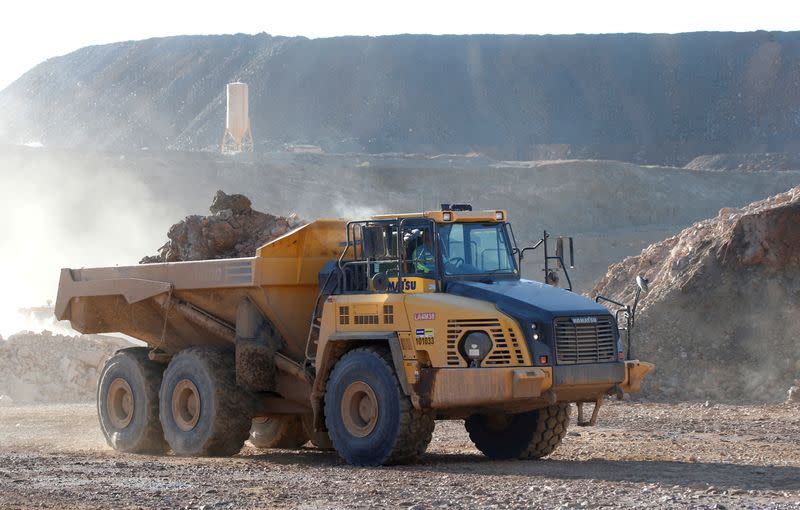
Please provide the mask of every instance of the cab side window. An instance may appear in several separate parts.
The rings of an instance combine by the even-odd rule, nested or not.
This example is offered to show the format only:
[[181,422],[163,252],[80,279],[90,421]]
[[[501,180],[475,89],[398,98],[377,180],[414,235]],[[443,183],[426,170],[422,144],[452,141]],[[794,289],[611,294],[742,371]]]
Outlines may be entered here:
[[430,226],[409,226],[403,228],[403,238],[405,249],[405,264],[404,266],[405,274],[426,275],[432,275],[435,271],[435,265],[433,239],[432,231]]
[[390,277],[399,275],[399,265],[397,261],[398,257],[397,240],[397,226],[390,226],[387,230],[386,242],[387,250],[387,260],[376,261],[372,263],[372,269],[371,274],[375,274],[381,272]]

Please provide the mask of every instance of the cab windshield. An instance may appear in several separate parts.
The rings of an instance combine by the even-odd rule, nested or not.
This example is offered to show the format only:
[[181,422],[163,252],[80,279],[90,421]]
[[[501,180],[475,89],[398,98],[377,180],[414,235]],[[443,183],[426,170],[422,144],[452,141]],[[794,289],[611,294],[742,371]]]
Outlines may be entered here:
[[504,225],[500,223],[455,223],[440,225],[439,230],[443,266],[446,275],[472,275],[506,273],[510,274],[516,272],[516,267]]

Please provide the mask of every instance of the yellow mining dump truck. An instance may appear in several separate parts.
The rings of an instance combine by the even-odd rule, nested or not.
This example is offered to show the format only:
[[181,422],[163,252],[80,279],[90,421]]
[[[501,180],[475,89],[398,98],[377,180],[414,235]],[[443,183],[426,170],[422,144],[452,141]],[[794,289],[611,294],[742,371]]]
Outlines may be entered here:
[[[102,430],[110,446],[121,451],[207,456],[236,454],[249,438],[256,447],[297,448],[309,441],[321,448],[335,449],[349,464],[370,465],[412,462],[425,452],[437,419],[462,419],[477,448],[492,458],[537,458],[548,455],[560,444],[569,423],[570,403],[596,402],[594,414],[605,395],[636,391],[652,365],[627,358],[615,317],[598,304],[561,288],[520,278],[520,261],[526,250],[517,248],[504,211],[473,211],[467,206],[444,206],[441,211],[373,217],[362,221],[317,220],[259,248],[255,257],[103,268],[62,269],[55,315],[83,333],[120,332],[145,341],[149,347],[123,349],[108,361],[99,379],[98,410]],[[544,273],[551,284],[564,261],[563,250],[544,256],[556,263]]]

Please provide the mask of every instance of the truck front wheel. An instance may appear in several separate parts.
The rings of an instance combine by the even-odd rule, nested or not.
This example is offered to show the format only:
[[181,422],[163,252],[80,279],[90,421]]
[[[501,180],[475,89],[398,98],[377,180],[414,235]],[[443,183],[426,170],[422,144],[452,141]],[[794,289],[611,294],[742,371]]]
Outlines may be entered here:
[[348,352],[336,363],[327,383],[324,408],[327,429],[334,448],[344,460],[351,464],[370,466],[412,462],[423,454],[431,440],[434,424],[433,415],[414,409],[410,400],[402,391],[392,366],[388,351],[379,347],[365,347]]
[[164,373],[160,391],[160,416],[165,438],[177,456],[229,456],[239,452],[247,439],[251,426],[250,403],[245,392],[235,384],[234,357],[232,352],[209,348],[188,348],[173,357]]
[[559,404],[528,412],[516,414],[476,414],[467,418],[465,425],[471,440],[480,451],[490,458],[501,459],[538,459],[551,454],[560,444],[567,431],[570,413],[570,404]]
[[249,439],[251,444],[257,448],[274,448],[295,449],[299,448],[308,442],[309,438],[303,425],[301,415],[277,415],[273,416],[253,419]]
[[159,390],[164,366],[148,359],[148,348],[136,347],[119,350],[105,364],[99,380],[97,398],[98,415],[102,431],[109,446],[120,451],[134,453],[163,454],[167,449],[158,415],[159,411]]

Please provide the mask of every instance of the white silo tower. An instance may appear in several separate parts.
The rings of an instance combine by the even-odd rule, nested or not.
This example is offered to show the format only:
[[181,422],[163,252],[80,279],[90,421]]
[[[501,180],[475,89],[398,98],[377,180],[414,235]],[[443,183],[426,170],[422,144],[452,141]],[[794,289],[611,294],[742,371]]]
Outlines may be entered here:
[[253,139],[251,131],[249,115],[249,93],[247,84],[240,82],[228,83],[226,88],[227,102],[226,127],[221,146],[222,153],[253,152]]

